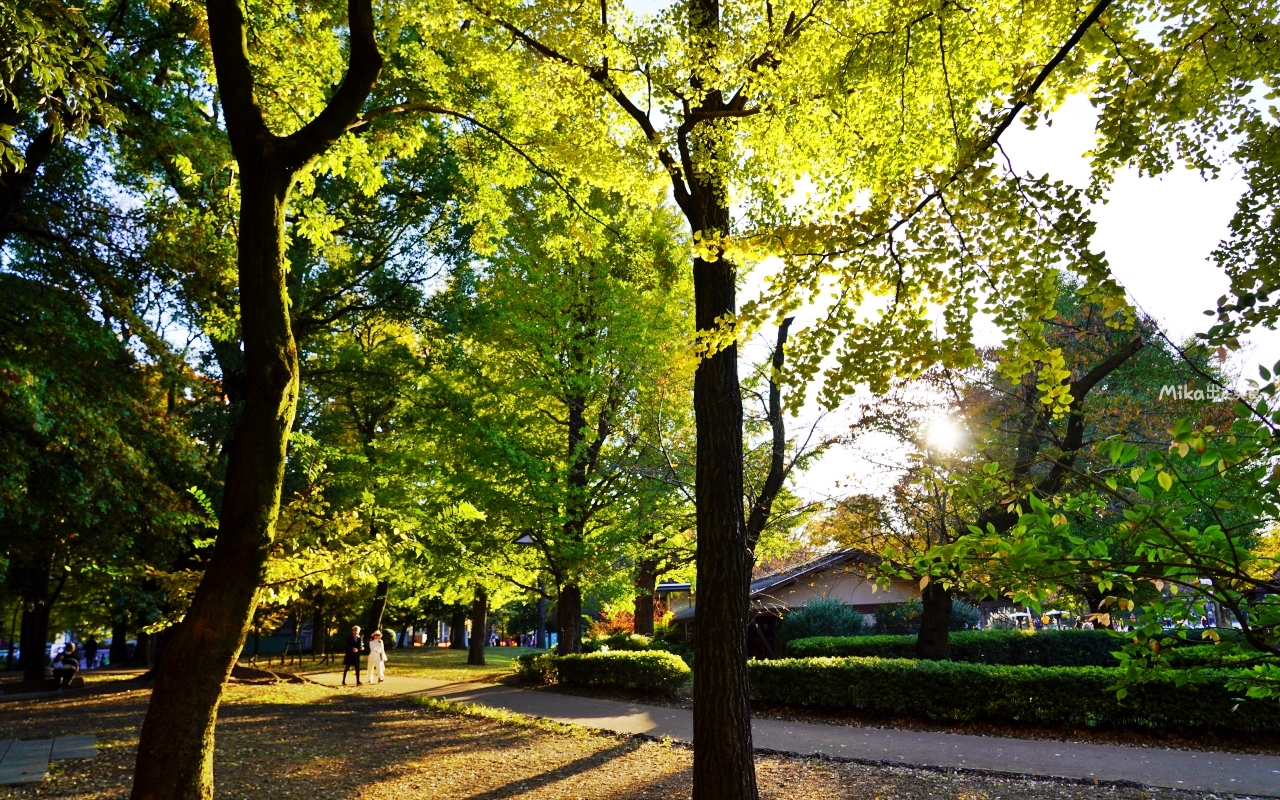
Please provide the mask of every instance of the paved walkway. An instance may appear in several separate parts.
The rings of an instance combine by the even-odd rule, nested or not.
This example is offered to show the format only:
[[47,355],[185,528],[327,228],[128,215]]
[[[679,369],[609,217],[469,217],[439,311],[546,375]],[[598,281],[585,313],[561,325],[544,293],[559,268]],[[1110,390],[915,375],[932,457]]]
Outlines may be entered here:
[[[1280,797],[1280,756],[1270,756],[1077,743],[754,719],[753,736],[756,749],[936,768],[961,768],[1015,774],[1102,781],[1128,781],[1158,787]],[[685,741],[692,740],[692,716],[689,710],[528,690],[492,684],[450,682],[393,676],[377,687],[348,688],[352,691],[425,695],[456,702],[477,704],[597,729]],[[340,672],[309,675],[310,679],[334,687],[341,682]]]
[[96,757],[96,743],[93,735],[80,735],[37,740],[0,740],[0,785],[42,782],[45,778],[50,760],[57,760]]

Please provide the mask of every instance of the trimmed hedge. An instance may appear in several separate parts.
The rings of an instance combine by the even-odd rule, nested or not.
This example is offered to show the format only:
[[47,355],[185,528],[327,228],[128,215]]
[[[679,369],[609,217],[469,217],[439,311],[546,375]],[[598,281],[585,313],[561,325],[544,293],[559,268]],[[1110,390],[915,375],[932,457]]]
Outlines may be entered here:
[[1117,668],[1078,667],[994,666],[981,664],[872,658],[810,658],[749,662],[752,699],[760,702],[829,709],[853,709],[877,714],[920,718],[935,722],[982,721],[1064,727],[1160,728],[1187,732],[1280,730],[1280,714],[1274,701],[1241,701],[1223,687],[1224,672],[1209,673],[1209,683],[1176,685],[1171,675],[1163,675],[1129,688],[1126,698],[1118,699],[1113,688],[1123,672]]
[[693,648],[686,643],[668,641],[655,637],[651,637],[639,634],[621,632],[595,639],[588,638],[583,640],[583,653],[600,652],[606,648],[610,651],[663,651],[677,655],[684,660],[686,664],[692,666]]
[[615,651],[559,656],[548,654],[522,656],[518,658],[518,671],[523,677],[540,682],[557,682],[572,686],[600,686],[648,691],[672,691],[689,681],[692,671],[679,656],[663,651],[645,651]]
[[620,632],[604,637],[584,639],[582,643],[583,652],[589,653],[601,651],[605,646],[611,651],[644,651],[658,649],[655,645],[652,637],[640,634]]
[[[1011,630],[961,631],[950,633],[950,661],[995,665],[1073,666],[1115,667],[1119,664],[1113,653],[1121,648],[1123,641],[1103,630],[1069,629],[1034,632]],[[878,635],[855,637],[816,637],[794,640],[787,644],[786,656],[796,658],[829,657],[869,657],[915,659],[916,637],[911,635]]]

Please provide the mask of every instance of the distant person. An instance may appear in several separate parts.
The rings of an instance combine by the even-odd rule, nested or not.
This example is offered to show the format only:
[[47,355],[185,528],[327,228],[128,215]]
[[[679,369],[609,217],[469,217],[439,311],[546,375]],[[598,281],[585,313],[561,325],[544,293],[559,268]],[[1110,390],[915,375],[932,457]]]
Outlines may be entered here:
[[86,669],[92,669],[96,667],[96,661],[99,650],[99,646],[95,637],[92,636],[85,642],[84,649]]
[[368,683],[382,683],[385,679],[385,666],[387,659],[385,647],[380,631],[373,631],[369,643]]
[[53,675],[58,684],[56,689],[70,688],[72,680],[80,669],[79,658],[74,643],[68,643],[65,647],[53,661]]
[[342,685],[346,685],[348,671],[354,669],[356,685],[361,686],[360,663],[360,657],[363,647],[360,634],[362,629],[358,626],[354,626],[346,640],[344,656],[344,669],[342,681]]

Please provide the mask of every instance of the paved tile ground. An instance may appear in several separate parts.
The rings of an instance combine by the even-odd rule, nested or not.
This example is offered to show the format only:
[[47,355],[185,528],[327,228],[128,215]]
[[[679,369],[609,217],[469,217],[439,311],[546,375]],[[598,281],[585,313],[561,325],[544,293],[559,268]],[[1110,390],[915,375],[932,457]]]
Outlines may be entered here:
[[50,760],[93,758],[97,755],[94,735],[83,735],[35,740],[0,740],[0,785],[42,782],[45,778]]
[[[1280,797],[1280,757],[1276,756],[1075,743],[755,719],[752,726],[756,749],[807,755],[820,755],[914,766],[975,769],[996,772],[1073,779],[1138,782],[1149,786]],[[391,676],[380,686],[348,687],[350,691],[426,695],[457,702],[476,704],[598,729],[690,741],[692,737],[692,716],[689,710],[520,689],[491,684],[461,683]],[[340,672],[307,676],[327,685],[340,685]]]

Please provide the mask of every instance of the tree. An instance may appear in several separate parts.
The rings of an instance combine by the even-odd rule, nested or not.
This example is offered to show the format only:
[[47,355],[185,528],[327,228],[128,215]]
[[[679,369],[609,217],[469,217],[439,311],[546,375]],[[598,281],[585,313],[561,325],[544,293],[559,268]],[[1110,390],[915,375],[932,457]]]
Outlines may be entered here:
[[124,584],[148,562],[164,565],[189,546],[194,507],[180,487],[199,475],[201,463],[179,415],[167,413],[163,397],[156,397],[154,373],[136,359],[111,330],[90,316],[88,303],[73,294],[7,273],[0,296],[0,366],[5,388],[0,394],[0,451],[5,477],[0,486],[0,550],[6,559],[5,580],[22,601],[22,659],[26,680],[44,680],[50,612],[67,586],[102,597],[113,583]]
[[255,76],[246,42],[246,20],[241,6],[230,0],[211,0],[207,6],[209,35],[228,135],[239,169],[238,268],[247,396],[229,448],[226,484],[213,553],[170,655],[161,668],[141,734],[132,795],[136,800],[212,797],[213,727],[222,690],[247,631],[275,526],[287,443],[297,401],[297,358],[288,309],[283,237],[285,208],[295,177],[342,136],[357,117],[381,70],[382,60],[375,37],[371,5],[365,0],[351,0],[347,10],[350,39],[346,72],[338,88],[310,121],[286,136],[275,133],[254,92],[260,80]]
[[[911,448],[890,498],[860,496],[847,499],[817,532],[847,546],[867,547],[885,555],[884,572],[921,583],[925,604],[916,651],[921,658],[946,658],[953,595],[985,572],[980,564],[949,564],[934,560],[936,549],[967,535],[970,526],[1006,532],[1018,523],[1017,505],[1033,495],[1044,500],[1081,488],[1078,471],[1096,468],[1095,443],[1113,436],[1146,447],[1159,440],[1184,409],[1150,407],[1163,386],[1180,385],[1192,376],[1175,349],[1162,343],[1155,322],[1143,318],[1132,332],[1106,326],[1105,309],[1081,299],[1069,281],[1058,299],[1056,315],[1046,325],[1046,339],[1063,353],[1063,363],[1028,373],[1015,382],[1002,375],[998,359],[979,369],[958,372],[938,371],[921,380],[906,383],[890,396],[877,398],[875,411],[865,414],[854,429],[855,438],[872,432],[887,433]],[[1065,413],[1055,414],[1043,400],[1043,386],[1067,386],[1070,404]],[[1101,598],[1090,585],[1067,585],[1062,590],[1075,592],[1096,611]],[[949,447],[932,441],[938,426],[961,433]],[[974,570],[967,578],[955,571]]]
[[[699,634],[696,649],[694,798],[755,798],[743,628],[752,560],[742,499],[742,405],[737,369],[738,326],[785,315],[805,293],[820,295],[835,286],[844,294],[824,324],[795,347],[797,375],[813,376],[844,330],[853,334],[834,354],[840,365],[828,382],[828,401],[862,379],[875,385],[938,360],[972,361],[966,326],[980,295],[973,274],[997,275],[987,298],[1002,325],[1035,327],[1049,289],[1037,269],[1066,257],[1119,307],[1124,303],[1101,263],[1081,246],[1089,232],[1074,201],[1043,182],[993,176],[990,156],[1000,136],[1029,104],[1051,102],[1079,63],[1075,51],[1110,2],[1104,0],[1085,14],[1069,3],[1040,8],[897,6],[885,8],[810,3],[756,6],[692,0],[638,25],[607,5],[578,9],[472,1],[472,9],[525,45],[547,77],[584,111],[609,100],[638,136],[632,150],[647,154],[665,174],[697,245],[692,265],[698,334],[706,347],[695,377]],[[737,309],[737,263],[762,247],[785,256],[772,301]],[[936,340],[921,321],[930,298],[947,306],[948,337]],[[869,292],[894,296],[890,308],[872,323],[860,318],[859,301]],[[797,210],[785,204],[802,178],[816,188]],[[751,226],[734,225],[730,192]],[[1019,356],[1024,366],[1045,352],[1033,346]],[[1028,215],[1028,204],[1051,212]]]
[[114,110],[107,99],[109,84],[104,74],[107,60],[102,27],[93,26],[79,11],[55,0],[39,0],[0,10],[0,204],[0,246],[4,245],[10,234],[31,225],[34,219],[22,213],[21,206],[46,161],[67,135],[84,136],[91,127],[109,123]]
[[440,430],[454,452],[460,494],[484,508],[490,524],[509,530],[511,540],[528,531],[556,589],[561,653],[580,653],[584,592],[593,585],[600,589],[617,576],[616,558],[645,536],[644,522],[630,510],[638,504],[657,504],[673,487],[643,478],[641,460],[649,399],[680,378],[688,320],[674,266],[684,249],[666,209],[644,210],[620,204],[617,198],[598,197],[589,208],[623,235],[615,238],[582,213],[549,211],[532,191],[513,199],[517,209],[476,276],[464,271],[455,278],[455,293],[466,296],[470,306],[459,329],[459,353],[442,376],[440,404],[452,421]]

